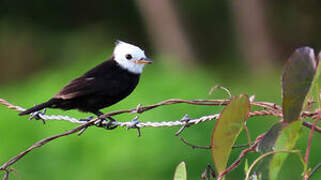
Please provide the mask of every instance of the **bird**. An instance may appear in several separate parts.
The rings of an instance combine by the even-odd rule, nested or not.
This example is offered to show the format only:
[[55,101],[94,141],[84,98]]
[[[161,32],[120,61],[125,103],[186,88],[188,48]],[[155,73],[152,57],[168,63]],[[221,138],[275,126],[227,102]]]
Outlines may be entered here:
[[[107,60],[93,68],[79,77],[71,81],[66,85],[62,89],[46,102],[34,106],[20,113],[19,115],[25,115],[40,111],[41,110],[47,108],[56,108],[66,110],[76,109],[82,112],[87,112],[95,114],[98,117],[103,115],[102,109],[115,104],[122,100],[133,92],[137,85],[144,67],[147,64],[151,64],[152,60],[146,57],[144,50],[132,44],[120,40],[116,41],[114,50],[112,56]],[[115,120],[111,118],[107,118],[110,120],[106,127],[112,129],[110,122]]]

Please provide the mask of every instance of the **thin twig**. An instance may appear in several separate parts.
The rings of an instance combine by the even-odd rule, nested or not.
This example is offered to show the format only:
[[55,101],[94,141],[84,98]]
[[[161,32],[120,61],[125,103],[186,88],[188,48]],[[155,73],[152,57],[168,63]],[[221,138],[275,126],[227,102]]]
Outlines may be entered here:
[[211,95],[215,90],[220,89],[224,90],[227,94],[229,97],[229,99],[232,99],[232,96],[229,90],[226,88],[225,87],[216,85],[217,86],[213,86],[210,90],[208,94]]
[[251,144],[252,141],[250,133],[248,128],[246,124],[246,123],[243,124],[246,134],[247,134],[248,144]]
[[219,174],[218,179],[219,180],[221,180],[223,177],[224,176],[229,172],[239,165],[241,161],[245,156],[248,152],[252,152],[255,151],[257,145],[256,143],[254,144],[249,148],[242,151],[238,159],[230,166],[225,170]]
[[[309,136],[308,142],[305,155],[304,161],[307,167],[308,167],[309,157],[311,149],[312,137],[317,123],[319,119],[315,119],[312,126]],[[303,179],[306,180],[307,180],[309,176],[308,173],[310,172],[306,171],[304,174]]]
[[[182,136],[180,139],[184,144],[185,144],[193,148],[194,149],[198,149],[196,148],[201,149],[211,149],[211,146],[210,145],[208,146],[195,145],[186,141]],[[232,149],[240,148],[249,146],[251,144],[238,144],[240,145],[236,145],[232,146]]]
[[197,149],[195,148],[200,149],[211,149],[211,146],[205,146],[195,145],[190,143],[186,141],[185,140],[182,136],[180,139],[184,144],[185,144],[193,148],[193,149]]
[[310,174],[307,179],[308,180],[315,174],[315,172],[321,168],[321,162],[315,166],[312,170]]
[[313,124],[307,121],[303,121],[303,126],[308,127],[306,128],[312,129],[312,127],[314,127],[314,130],[319,133],[321,133],[321,128],[317,126],[312,126],[314,125]]
[[90,121],[75,128],[65,132],[61,134],[55,135],[41,140],[36,143],[30,147],[26,150],[15,156],[1,166],[0,169],[1,170],[7,171],[7,168],[19,160],[31,151],[36,148],[38,148],[58,138],[72,134],[77,132],[83,129],[92,125],[97,121],[100,119],[94,119]]
[[239,156],[237,160],[235,160],[233,164],[229,166],[229,167],[219,174],[218,179],[219,180],[220,180],[229,172],[239,165],[241,161],[245,156],[247,153],[256,151],[256,148],[258,144],[261,140],[263,138],[264,134],[259,136],[258,136],[254,144],[249,147],[249,148],[242,151]]
[[9,170],[5,169],[4,169],[5,174],[4,175],[3,180],[8,180],[9,176]]
[[252,145],[250,144],[239,144],[237,145],[233,145],[232,148],[233,149],[246,147]]

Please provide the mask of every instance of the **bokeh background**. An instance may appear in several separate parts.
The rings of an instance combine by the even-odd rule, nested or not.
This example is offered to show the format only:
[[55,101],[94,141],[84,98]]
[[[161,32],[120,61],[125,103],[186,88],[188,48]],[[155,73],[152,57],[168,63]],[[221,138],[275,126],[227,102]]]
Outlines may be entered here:
[[[9,0],[0,0],[0,97],[25,108],[47,100],[68,82],[104,60],[108,59],[111,54],[116,40],[122,40],[141,46],[155,63],[145,68],[139,85],[131,96],[111,107],[104,109],[104,112],[135,107],[139,104],[147,105],[171,98],[197,99],[214,98],[226,98],[226,93],[218,91],[208,96],[208,90],[214,85],[220,85],[230,89],[233,95],[244,93],[256,96],[256,100],[281,103],[280,79],[283,64],[296,47],[311,46],[318,52],[321,45],[321,10],[321,1],[286,0],[280,1],[273,0],[211,1],[172,1],[168,0],[104,1],[63,0],[49,1],[31,0],[27,1]],[[183,160],[187,163],[188,179],[200,179],[200,175],[208,163],[213,164],[210,151],[202,150],[194,150],[180,142],[174,135],[178,128],[146,128],[142,130],[142,137],[138,138],[135,130],[126,131],[123,127],[110,131],[91,127],[81,136],[72,135],[57,140],[29,154],[13,166],[15,172],[11,174],[11,179],[128,179],[134,180],[149,179],[161,180],[172,179],[177,164]],[[26,117],[18,117],[17,112],[0,107],[0,160],[1,164],[40,139],[66,131],[77,125],[66,122],[51,121],[44,125],[39,121],[28,121]],[[220,112],[221,108],[185,105],[174,105],[156,109],[140,115],[140,121],[168,121],[180,119],[185,113],[193,118]],[[209,122],[186,129],[183,134],[184,139],[195,144],[206,145],[210,144],[210,136],[215,122]],[[301,179],[302,167],[295,155],[290,155],[281,171],[280,179]],[[248,118],[248,125],[253,138],[269,129],[279,119],[271,117]],[[321,159],[320,134],[314,134],[313,139],[310,167],[314,167]],[[227,179],[243,179],[244,161],[237,169],[227,175]],[[62,114],[83,118],[91,115],[72,111],[65,112],[50,109],[47,114]],[[304,152],[309,132],[306,128],[297,145]],[[127,114],[115,117],[118,121],[129,121],[136,115]],[[236,143],[246,143],[246,137],[244,131]],[[231,162],[236,159],[241,149],[233,150]],[[259,155],[254,153],[246,156],[250,163]],[[320,171],[311,179],[321,179]]]

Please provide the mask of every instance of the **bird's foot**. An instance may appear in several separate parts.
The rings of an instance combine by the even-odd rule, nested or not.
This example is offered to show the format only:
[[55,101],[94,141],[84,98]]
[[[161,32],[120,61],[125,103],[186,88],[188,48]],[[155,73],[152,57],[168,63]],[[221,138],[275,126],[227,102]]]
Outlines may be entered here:
[[43,111],[39,110],[41,111],[36,111],[30,114],[29,120],[35,119],[38,120],[42,120],[44,125],[46,123],[45,120],[40,116],[45,115],[46,111],[46,108],[44,108]]
[[117,121],[114,119],[110,117],[108,117],[109,121],[107,122],[106,126],[105,126],[107,130],[112,130],[118,127]]
[[99,127],[104,127],[108,130],[112,130],[118,127],[117,121],[114,119],[110,117],[107,117],[107,119],[105,118],[101,118],[97,121],[96,126]]
[[[117,121],[114,119],[110,117],[107,117],[107,119],[105,118],[101,118],[94,124],[98,127],[104,127],[108,130],[112,130],[118,127]],[[81,119],[78,121],[83,121],[88,122],[92,120],[93,120],[93,116],[89,116],[88,118]]]

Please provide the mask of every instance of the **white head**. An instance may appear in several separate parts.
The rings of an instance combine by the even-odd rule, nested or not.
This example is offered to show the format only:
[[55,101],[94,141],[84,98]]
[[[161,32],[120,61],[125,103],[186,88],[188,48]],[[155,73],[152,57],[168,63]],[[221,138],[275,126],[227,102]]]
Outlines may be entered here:
[[139,74],[142,73],[144,65],[149,64],[153,61],[149,59],[148,59],[145,54],[143,50],[138,47],[125,42],[120,41],[116,41],[116,46],[113,53],[114,57],[114,60],[123,68],[133,73]]

